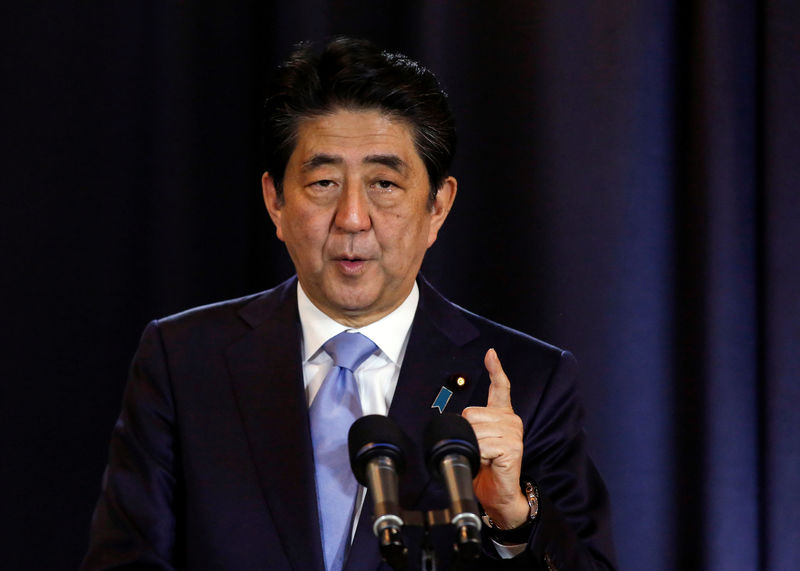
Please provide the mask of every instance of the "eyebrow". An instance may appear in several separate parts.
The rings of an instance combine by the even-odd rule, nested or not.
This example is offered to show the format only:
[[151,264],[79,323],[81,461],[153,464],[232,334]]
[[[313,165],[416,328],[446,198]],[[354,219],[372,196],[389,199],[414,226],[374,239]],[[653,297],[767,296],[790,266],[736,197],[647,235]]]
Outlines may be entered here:
[[408,165],[399,156],[392,154],[378,154],[376,155],[369,155],[364,158],[364,163],[371,163],[383,165],[402,174],[408,169]]
[[[366,156],[362,162],[366,164],[378,164],[386,166],[399,173],[404,174],[408,168],[408,164],[398,156],[393,154],[375,154]],[[301,172],[307,172],[324,165],[339,165],[344,162],[341,156],[322,153],[314,155],[308,160],[301,164]]]
[[308,160],[301,164],[301,172],[307,172],[324,165],[335,164],[340,164],[344,161],[342,158],[334,155],[324,154],[315,154]]

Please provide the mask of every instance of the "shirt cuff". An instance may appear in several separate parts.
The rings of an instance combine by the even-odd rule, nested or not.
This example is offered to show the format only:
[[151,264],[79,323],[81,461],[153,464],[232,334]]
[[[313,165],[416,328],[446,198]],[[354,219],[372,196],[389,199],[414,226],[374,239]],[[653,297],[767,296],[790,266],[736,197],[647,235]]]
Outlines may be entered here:
[[528,544],[518,544],[508,545],[502,544],[492,539],[492,542],[494,545],[498,555],[503,559],[510,559],[520,554],[524,551]]

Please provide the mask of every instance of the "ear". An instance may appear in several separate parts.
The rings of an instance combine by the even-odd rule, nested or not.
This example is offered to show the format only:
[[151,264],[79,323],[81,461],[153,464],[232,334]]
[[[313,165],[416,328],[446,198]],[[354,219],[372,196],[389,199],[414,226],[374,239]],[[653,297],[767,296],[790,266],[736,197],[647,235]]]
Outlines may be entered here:
[[457,182],[455,178],[451,176],[446,178],[444,182],[438,191],[431,207],[431,222],[429,230],[428,248],[437,240],[438,233],[449,213],[455,199],[457,191]]
[[276,234],[279,240],[283,241],[281,222],[282,209],[283,205],[283,199],[278,195],[274,180],[267,171],[262,176],[261,182],[262,184],[262,193],[264,202],[270,216],[276,228]]

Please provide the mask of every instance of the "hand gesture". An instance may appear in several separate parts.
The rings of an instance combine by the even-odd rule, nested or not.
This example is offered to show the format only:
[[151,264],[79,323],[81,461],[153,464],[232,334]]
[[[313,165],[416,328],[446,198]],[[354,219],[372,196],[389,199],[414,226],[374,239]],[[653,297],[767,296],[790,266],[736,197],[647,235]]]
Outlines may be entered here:
[[481,465],[478,473],[473,482],[476,497],[495,524],[502,529],[510,529],[523,524],[529,516],[529,505],[520,487],[520,475],[523,450],[523,424],[512,408],[510,392],[510,382],[494,349],[488,349],[484,361],[491,380],[486,407],[467,407],[461,414],[470,422],[476,435],[480,451]]

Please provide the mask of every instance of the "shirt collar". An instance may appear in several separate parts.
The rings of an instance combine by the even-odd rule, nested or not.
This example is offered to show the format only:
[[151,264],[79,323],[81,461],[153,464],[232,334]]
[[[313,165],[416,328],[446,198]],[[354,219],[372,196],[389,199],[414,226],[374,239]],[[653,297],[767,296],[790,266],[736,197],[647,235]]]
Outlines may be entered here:
[[298,280],[297,285],[298,308],[303,334],[303,359],[305,363],[316,354],[327,340],[345,330],[360,332],[374,342],[386,356],[394,362],[398,363],[417,308],[419,297],[419,291],[416,280],[408,297],[393,311],[382,318],[359,329],[351,328],[337,322],[316,307],[303,290]]

